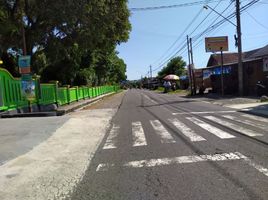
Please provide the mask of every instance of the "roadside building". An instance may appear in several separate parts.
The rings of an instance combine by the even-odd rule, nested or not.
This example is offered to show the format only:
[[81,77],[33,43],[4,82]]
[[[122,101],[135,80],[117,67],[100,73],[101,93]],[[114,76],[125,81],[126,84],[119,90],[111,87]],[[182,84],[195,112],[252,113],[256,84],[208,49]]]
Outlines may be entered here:
[[[264,47],[243,53],[243,68],[244,90],[244,95],[256,95],[257,91],[256,84],[260,81],[268,89],[268,45]],[[212,54],[209,59],[206,68],[199,69],[194,72],[198,75],[196,80],[197,86],[197,91],[201,88],[209,89],[213,92],[217,93],[221,93],[221,54]],[[223,74],[224,90],[224,94],[238,94],[238,53],[223,53]],[[202,70],[202,75],[200,78],[200,70]]]

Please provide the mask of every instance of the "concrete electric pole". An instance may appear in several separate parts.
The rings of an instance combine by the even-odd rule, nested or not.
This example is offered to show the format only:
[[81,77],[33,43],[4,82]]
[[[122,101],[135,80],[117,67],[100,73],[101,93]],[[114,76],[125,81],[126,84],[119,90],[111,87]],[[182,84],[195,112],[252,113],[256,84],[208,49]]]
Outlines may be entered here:
[[242,54],[242,50],[241,33],[241,29],[240,12],[240,1],[238,0],[236,0],[236,10],[237,26],[237,38],[238,56],[238,75],[239,95],[242,96],[244,92],[243,91],[243,85],[244,87],[243,78],[243,67]]
[[188,76],[189,80],[189,84],[191,93],[192,96],[193,94],[193,83],[192,85],[193,81],[192,76],[191,61],[190,48],[189,36],[187,34],[187,42],[188,58],[189,61],[188,66],[188,72],[189,78]]

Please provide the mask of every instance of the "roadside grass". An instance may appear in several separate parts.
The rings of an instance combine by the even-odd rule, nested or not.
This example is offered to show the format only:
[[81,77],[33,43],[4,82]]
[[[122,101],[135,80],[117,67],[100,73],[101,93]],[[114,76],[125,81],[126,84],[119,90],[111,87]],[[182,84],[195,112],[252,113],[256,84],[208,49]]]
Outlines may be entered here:
[[[168,93],[169,94],[173,94],[188,95],[189,93],[189,91],[188,90],[184,90],[178,89],[174,91],[170,89]],[[159,87],[154,91],[160,92],[164,92],[164,87]]]

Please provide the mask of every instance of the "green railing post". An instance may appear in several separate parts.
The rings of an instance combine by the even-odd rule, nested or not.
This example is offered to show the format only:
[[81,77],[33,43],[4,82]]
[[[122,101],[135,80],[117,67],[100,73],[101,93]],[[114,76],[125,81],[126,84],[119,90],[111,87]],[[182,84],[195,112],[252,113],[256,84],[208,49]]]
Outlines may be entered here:
[[76,101],[79,101],[79,93],[78,95],[79,90],[78,86],[75,86],[76,90]]
[[5,85],[5,84],[3,80],[3,77],[0,73],[0,109],[1,107],[4,108],[5,106],[5,97],[4,99],[5,95],[4,91]]
[[85,97],[84,86],[80,87],[82,88],[83,99],[85,100]]
[[92,91],[90,87],[88,87],[89,97],[90,98],[92,98]]
[[70,85],[65,86],[67,87],[67,103],[70,104],[70,98],[71,100],[70,93]]
[[35,82],[35,91],[36,103],[38,107],[39,110],[40,108],[40,101],[41,97],[40,84],[40,76],[39,76],[35,74],[33,77],[32,77]]
[[59,81],[56,81],[55,84],[55,100],[58,107],[58,89]]

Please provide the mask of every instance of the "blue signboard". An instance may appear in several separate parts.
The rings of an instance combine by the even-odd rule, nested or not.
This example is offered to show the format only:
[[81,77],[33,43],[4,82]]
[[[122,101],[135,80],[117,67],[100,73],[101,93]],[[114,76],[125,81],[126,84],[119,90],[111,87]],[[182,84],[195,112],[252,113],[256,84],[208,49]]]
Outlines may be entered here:
[[31,56],[20,56],[18,60],[18,63],[19,67],[23,68],[26,67],[30,67],[31,60]]
[[31,72],[30,63],[31,65],[31,56],[20,56],[18,60],[19,70],[21,74],[30,74]]

